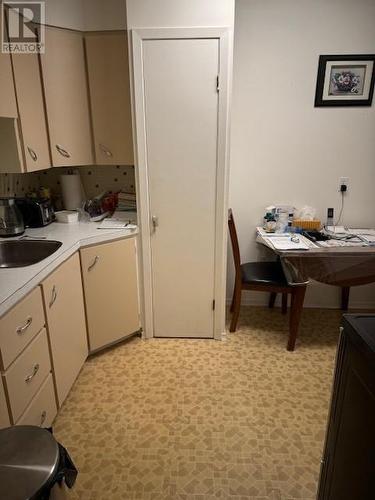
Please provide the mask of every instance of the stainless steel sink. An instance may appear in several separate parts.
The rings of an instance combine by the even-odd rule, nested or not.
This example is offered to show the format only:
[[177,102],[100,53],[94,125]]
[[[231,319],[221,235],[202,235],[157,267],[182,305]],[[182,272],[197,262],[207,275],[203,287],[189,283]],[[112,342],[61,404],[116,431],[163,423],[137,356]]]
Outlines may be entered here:
[[51,255],[62,245],[62,242],[51,240],[11,240],[7,241],[0,241],[0,268],[10,268],[28,266],[39,262]]

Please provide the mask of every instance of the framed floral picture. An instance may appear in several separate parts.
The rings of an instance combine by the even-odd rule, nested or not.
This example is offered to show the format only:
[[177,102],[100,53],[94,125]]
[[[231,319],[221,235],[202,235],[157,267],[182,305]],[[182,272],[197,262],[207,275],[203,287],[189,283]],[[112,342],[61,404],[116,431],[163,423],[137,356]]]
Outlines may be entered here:
[[328,106],[371,106],[373,97],[375,76],[375,55],[321,55],[319,61],[315,100],[315,107]]

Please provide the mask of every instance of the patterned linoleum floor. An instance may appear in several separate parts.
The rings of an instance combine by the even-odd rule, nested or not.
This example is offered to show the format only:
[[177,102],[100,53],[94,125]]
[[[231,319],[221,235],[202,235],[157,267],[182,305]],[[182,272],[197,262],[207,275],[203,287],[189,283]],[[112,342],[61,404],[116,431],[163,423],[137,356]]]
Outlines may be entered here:
[[55,435],[69,450],[79,470],[79,476],[71,497],[82,499],[126,499],[227,500],[261,499],[282,500],[315,498],[332,380],[335,353],[341,314],[336,311],[305,310],[296,350],[293,354],[286,351],[287,320],[278,309],[273,310],[243,307],[238,331],[222,342],[207,340],[152,340],[146,341],[136,338],[92,358],[87,362],[54,425]]

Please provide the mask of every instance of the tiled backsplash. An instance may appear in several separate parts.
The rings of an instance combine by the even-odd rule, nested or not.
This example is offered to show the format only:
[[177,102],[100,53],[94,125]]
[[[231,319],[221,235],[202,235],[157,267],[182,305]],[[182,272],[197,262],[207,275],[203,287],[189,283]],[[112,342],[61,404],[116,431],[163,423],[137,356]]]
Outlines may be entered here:
[[[116,192],[122,190],[122,191],[135,193],[135,175],[133,166],[86,166],[77,168],[80,174],[85,193],[87,198],[92,198],[104,191],[109,191]],[[38,189],[41,186],[50,188],[55,197],[60,198],[61,194],[59,175],[68,173],[69,168],[58,168],[54,167],[49,169],[32,173],[16,174],[0,174],[0,196],[24,196],[27,192]]]

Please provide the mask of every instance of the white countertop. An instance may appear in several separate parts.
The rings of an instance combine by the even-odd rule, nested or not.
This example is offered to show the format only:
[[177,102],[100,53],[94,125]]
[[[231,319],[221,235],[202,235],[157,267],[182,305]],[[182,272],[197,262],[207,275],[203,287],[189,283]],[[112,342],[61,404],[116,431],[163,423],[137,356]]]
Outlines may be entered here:
[[[62,246],[54,253],[50,256],[35,264],[28,266],[16,268],[0,268],[0,316],[1,316],[36,286],[59,265],[74,253],[80,248],[91,245],[126,238],[133,237],[138,234],[138,230],[116,229],[98,229],[99,223],[91,222],[87,223],[67,224],[55,222],[45,227],[34,229],[27,229],[24,234],[33,237],[44,237],[50,240],[62,241]],[[0,238],[1,242],[11,238]]]

